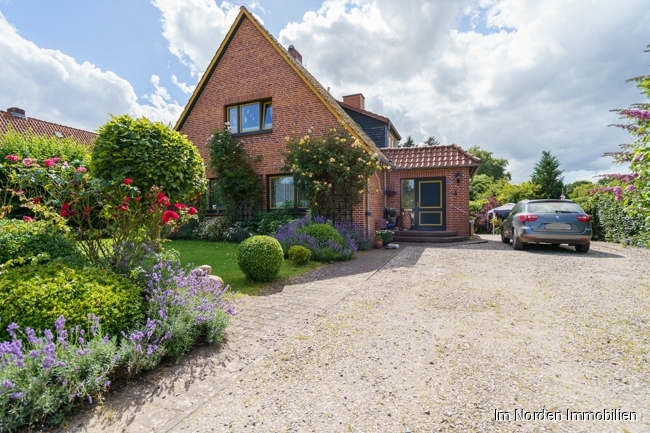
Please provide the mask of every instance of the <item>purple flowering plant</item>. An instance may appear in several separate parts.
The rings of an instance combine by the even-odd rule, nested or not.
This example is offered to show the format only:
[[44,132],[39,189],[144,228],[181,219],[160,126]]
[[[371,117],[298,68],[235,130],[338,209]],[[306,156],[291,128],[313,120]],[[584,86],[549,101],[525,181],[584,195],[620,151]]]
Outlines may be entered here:
[[220,281],[213,279],[202,271],[182,267],[176,252],[167,250],[159,253],[150,245],[123,244],[119,256],[134,257],[127,252],[134,249],[143,253],[137,262],[127,262],[124,258],[117,261],[115,269],[137,280],[142,287],[146,303],[146,321],[131,332],[123,332],[119,350],[120,362],[130,375],[153,368],[165,357],[177,361],[191,349],[198,341],[219,342],[234,310],[229,286],[223,287]]
[[58,317],[53,330],[47,329],[38,333],[30,328],[21,329],[14,322],[8,326],[7,331],[11,339],[0,343],[0,431],[11,431],[24,426],[32,426],[38,423],[57,425],[75,404],[85,400],[92,402],[110,385],[111,376],[125,372],[130,375],[155,367],[164,358],[178,360],[199,342],[219,342],[234,310],[229,289],[202,271],[183,268],[174,252],[156,252],[154,246],[124,243],[115,248],[115,255],[110,264],[114,271],[133,279],[142,287],[146,303],[144,320],[131,329],[125,329],[120,336],[102,335],[97,317],[92,316],[90,329],[66,328],[64,316]]
[[300,245],[308,249],[312,252],[312,259],[318,261],[331,261],[348,260],[352,258],[354,253],[358,251],[358,239],[362,239],[362,236],[355,225],[342,223],[332,225],[341,235],[343,239],[343,244],[331,239],[324,241],[320,241],[301,230],[305,227],[312,224],[327,224],[327,219],[323,217],[316,217],[306,216],[278,228],[275,237],[281,245],[286,257],[290,247],[296,245]]
[[90,317],[93,324],[88,334],[78,327],[72,328],[65,328],[65,319],[62,315],[56,320],[54,332],[48,328],[39,334],[30,328],[21,329],[14,322],[8,326],[7,331],[11,335],[11,340],[0,343],[0,431],[12,431],[22,426],[34,424],[38,422],[55,425],[60,423],[67,412],[78,402],[96,396],[109,386],[108,376],[115,367],[118,360],[116,339],[102,334],[97,317]]

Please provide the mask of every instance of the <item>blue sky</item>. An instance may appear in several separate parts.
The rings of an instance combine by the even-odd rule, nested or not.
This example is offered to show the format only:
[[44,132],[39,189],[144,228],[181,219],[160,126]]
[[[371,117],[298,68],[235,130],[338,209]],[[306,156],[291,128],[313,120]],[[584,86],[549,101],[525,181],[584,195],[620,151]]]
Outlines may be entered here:
[[[99,1],[66,0],[62,1],[40,0],[0,0],[0,11],[12,25],[16,27],[21,36],[42,48],[59,50],[80,62],[87,61],[101,69],[112,71],[132,84],[138,96],[152,92],[150,78],[153,73],[164,77],[163,82],[174,98],[183,104],[189,97],[173,86],[168,76],[174,74],[183,82],[192,81],[188,68],[184,66],[169,51],[168,42],[161,33],[161,12],[151,2],[144,0],[121,0]],[[306,11],[319,8],[322,2],[310,0],[269,0],[259,2],[264,11],[258,7],[252,10],[263,19],[266,28],[276,35],[288,22],[300,20]],[[250,2],[240,4],[250,7]]]
[[630,140],[627,134],[606,126],[618,120],[609,110],[640,101],[638,91],[624,80],[630,77],[649,73],[650,55],[642,52],[650,41],[650,11],[645,0],[543,0],[260,0],[228,3],[211,0],[90,1],[0,0],[0,109],[17,106],[26,110],[29,116],[95,131],[111,114],[141,115],[174,124],[242,4],[249,8],[284,46],[295,45],[313,75],[338,98],[345,94],[363,92],[367,109],[389,117],[404,137],[411,134],[417,143],[432,135],[443,143],[456,143],[466,148],[477,144],[509,160],[514,181],[526,180],[543,150],[551,150],[565,169],[566,180],[591,179],[594,174],[622,171],[601,155]]

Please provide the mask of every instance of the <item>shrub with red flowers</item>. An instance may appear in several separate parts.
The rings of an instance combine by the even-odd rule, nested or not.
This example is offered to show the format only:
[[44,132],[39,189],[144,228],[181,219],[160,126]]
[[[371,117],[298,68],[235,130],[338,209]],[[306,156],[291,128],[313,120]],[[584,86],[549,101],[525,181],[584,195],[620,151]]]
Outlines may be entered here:
[[168,196],[156,185],[145,191],[139,190],[129,178],[111,182],[91,177],[85,167],[74,167],[59,158],[50,158],[48,164],[29,157],[27,162],[12,157],[6,159],[5,165],[10,165],[12,183],[6,189],[11,200],[15,195],[39,218],[53,219],[62,218],[71,229],[71,234],[76,247],[90,262],[99,263],[112,255],[111,245],[126,242],[159,242],[161,227],[166,226],[172,229],[192,218],[196,218],[196,209],[181,203],[172,204]]

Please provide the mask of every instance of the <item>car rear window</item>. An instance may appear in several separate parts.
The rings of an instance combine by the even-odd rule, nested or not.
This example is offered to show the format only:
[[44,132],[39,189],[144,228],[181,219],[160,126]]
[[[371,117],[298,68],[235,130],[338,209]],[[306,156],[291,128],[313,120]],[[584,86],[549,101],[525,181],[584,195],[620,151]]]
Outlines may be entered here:
[[582,209],[578,204],[570,202],[538,202],[536,203],[528,203],[529,212],[536,213],[553,213],[558,212],[581,213],[585,213]]

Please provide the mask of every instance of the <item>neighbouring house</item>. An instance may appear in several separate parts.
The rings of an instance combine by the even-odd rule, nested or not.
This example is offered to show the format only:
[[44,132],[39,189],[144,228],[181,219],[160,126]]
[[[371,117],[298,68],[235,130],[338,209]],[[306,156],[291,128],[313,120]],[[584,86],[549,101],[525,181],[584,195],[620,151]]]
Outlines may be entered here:
[[10,129],[19,133],[24,134],[30,131],[36,135],[50,137],[54,136],[62,139],[72,137],[77,141],[91,146],[94,142],[97,134],[92,132],[62,125],[38,119],[27,117],[25,110],[15,107],[7,108],[7,111],[0,110],[0,133],[5,133]]
[[[363,200],[353,211],[352,220],[361,225],[369,237],[377,230],[386,206],[393,207],[411,215],[411,233],[426,232],[428,240],[436,237],[454,239],[469,237],[469,182],[480,166],[480,160],[455,145],[408,148],[403,149],[395,147],[401,136],[389,119],[366,110],[364,95],[358,94],[345,96],[339,102],[303,67],[301,54],[291,45],[287,50],[265,29],[244,6],[240,12],[197,86],[175,127],[195,144],[205,160],[209,158],[207,144],[214,130],[223,128],[228,121],[233,135],[241,139],[252,157],[262,156],[256,168],[264,183],[263,208],[270,211],[279,207],[286,201],[293,201],[298,207],[307,205],[294,188],[291,175],[280,171],[286,146],[285,137],[295,133],[301,135],[312,129],[316,135],[340,124],[368,151],[376,153],[382,162],[391,166],[391,170],[378,172],[368,179],[368,187]],[[218,207],[212,200],[208,205],[209,210]],[[219,181],[208,172],[211,182]]]

